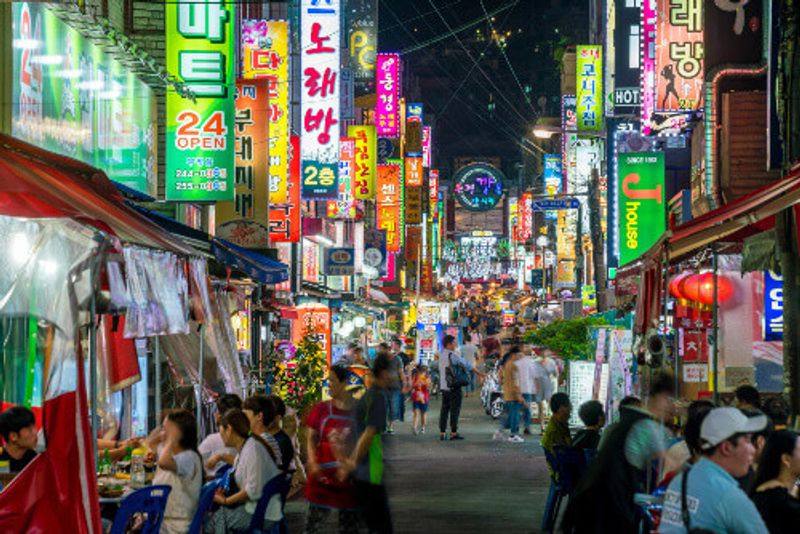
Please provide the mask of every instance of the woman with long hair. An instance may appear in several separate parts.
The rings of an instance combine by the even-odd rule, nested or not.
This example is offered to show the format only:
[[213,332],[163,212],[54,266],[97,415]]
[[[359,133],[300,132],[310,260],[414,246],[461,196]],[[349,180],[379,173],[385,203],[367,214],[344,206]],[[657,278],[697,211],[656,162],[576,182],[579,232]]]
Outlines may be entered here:
[[[262,491],[266,483],[279,474],[272,451],[260,435],[250,433],[250,422],[241,409],[231,409],[221,416],[219,423],[220,434],[226,447],[234,448],[237,452],[233,465],[230,488],[227,495],[221,488],[214,497],[214,502],[221,506],[209,520],[206,531],[216,534],[224,534],[233,530],[244,529],[249,526],[258,501],[262,495]],[[264,530],[268,529],[282,518],[281,500],[278,494],[271,498],[265,515]]]
[[339,531],[346,534],[358,532],[358,517],[354,486],[351,480],[340,481],[336,475],[340,465],[340,459],[349,457],[354,444],[353,398],[347,388],[348,368],[336,364],[331,369],[329,377],[330,400],[321,402],[314,406],[305,421],[307,429],[306,440],[308,455],[307,471],[308,477],[305,493],[309,508],[306,525],[306,534],[315,534],[321,531],[322,525],[332,511],[338,511]]
[[158,451],[158,461],[153,483],[157,485],[169,485],[172,489],[168,498],[161,529],[162,534],[184,534],[188,531],[196,510],[203,481],[203,468],[202,459],[198,451],[197,426],[195,418],[188,410],[177,409],[165,412],[162,425],[152,433],[148,440],[150,448]]
[[796,532],[800,521],[800,503],[796,483],[800,474],[800,440],[795,432],[781,430],[771,434],[766,443],[756,474],[752,498],[771,534]]

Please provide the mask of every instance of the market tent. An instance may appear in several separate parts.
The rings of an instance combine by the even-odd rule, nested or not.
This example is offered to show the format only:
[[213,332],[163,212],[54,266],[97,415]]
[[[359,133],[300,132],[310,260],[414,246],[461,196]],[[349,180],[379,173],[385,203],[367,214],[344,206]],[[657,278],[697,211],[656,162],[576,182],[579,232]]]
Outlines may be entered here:
[[221,263],[234,266],[255,280],[265,284],[277,284],[288,280],[288,266],[278,261],[259,253],[236,245],[223,239],[214,238],[212,248],[215,256]]
[[17,217],[69,217],[103,230],[114,235],[124,242],[170,251],[186,256],[199,255],[197,251],[142,217],[124,203],[122,196],[110,180],[99,170],[76,160],[54,154],[4,134],[0,134],[0,213]]

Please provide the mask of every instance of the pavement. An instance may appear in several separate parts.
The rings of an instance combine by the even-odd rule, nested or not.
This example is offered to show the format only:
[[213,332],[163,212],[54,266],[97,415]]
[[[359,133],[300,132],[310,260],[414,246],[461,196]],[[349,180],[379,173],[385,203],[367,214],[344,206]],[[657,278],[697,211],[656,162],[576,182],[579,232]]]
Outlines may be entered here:
[[[407,405],[406,423],[396,424],[395,433],[387,438],[386,478],[394,524],[396,533],[457,533],[461,534],[498,532],[527,534],[540,532],[541,517],[549,488],[549,476],[541,447],[538,428],[520,444],[491,441],[497,425],[483,410],[477,397],[464,398],[459,431],[466,439],[462,441],[440,441],[438,429],[439,399],[432,397],[426,434],[416,436],[412,434],[410,405]],[[286,512],[290,533],[302,533],[307,503],[299,499],[287,503]],[[325,532],[337,533],[335,518],[331,518]]]

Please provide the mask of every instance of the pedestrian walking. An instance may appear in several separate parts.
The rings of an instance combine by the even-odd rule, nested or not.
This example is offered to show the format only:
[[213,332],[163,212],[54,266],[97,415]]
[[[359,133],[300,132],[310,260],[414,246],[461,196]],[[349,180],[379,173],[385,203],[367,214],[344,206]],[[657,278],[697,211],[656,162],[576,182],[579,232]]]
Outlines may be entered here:
[[412,372],[412,399],[414,412],[413,417],[413,428],[414,434],[425,433],[426,417],[430,398],[431,380],[428,373],[428,367],[422,366]]
[[[524,402],[519,383],[519,374],[516,363],[522,356],[521,350],[517,347],[513,347],[509,353],[509,357],[502,369],[502,386],[505,414],[505,421],[502,427],[509,429],[510,433],[508,441],[514,443],[520,443],[525,442],[523,438],[519,436],[519,429],[520,415]],[[494,439],[501,439],[503,436],[503,428],[501,428],[494,434]]]
[[384,484],[384,444],[382,434],[386,427],[388,406],[387,396],[392,379],[392,367],[389,354],[383,350],[378,353],[373,363],[371,385],[358,402],[355,409],[355,425],[357,441],[352,455],[341,462],[338,475],[340,481],[353,476],[357,502],[369,532],[377,534],[391,534],[393,529],[387,491]]
[[470,382],[465,389],[465,397],[470,397],[475,392],[477,377],[476,370],[479,357],[479,351],[477,346],[473,344],[469,336],[465,335],[465,340],[459,351],[461,356],[469,365],[471,369],[469,373],[470,378]]
[[387,433],[392,434],[394,431],[394,421],[403,421],[404,398],[403,391],[405,384],[404,364],[399,352],[391,351],[387,351],[388,346],[381,347],[384,352],[388,352],[389,370],[389,374],[388,393],[390,405],[389,418]]
[[[522,408],[522,413],[524,425],[524,434],[528,435],[531,434],[532,415],[531,406],[537,399],[537,394],[541,387],[538,383],[536,366],[533,358],[529,355],[524,354],[515,362],[520,389],[524,402]],[[539,418],[543,417],[540,411]]]
[[660,528],[661,534],[674,534],[698,531],[722,532],[734,534],[766,534],[768,530],[755,505],[741,489],[735,479],[746,474],[752,462],[754,451],[750,435],[761,430],[767,425],[767,419],[764,415],[749,418],[735,407],[722,407],[711,410],[702,422],[700,435],[703,445],[703,455],[698,462],[672,480],[665,496]]
[[351,479],[340,480],[337,475],[341,459],[347,459],[352,453],[355,428],[353,413],[354,401],[347,387],[348,370],[344,366],[336,365],[331,368],[329,378],[330,400],[321,402],[313,407],[306,419],[306,448],[308,452],[307,471],[308,476],[305,491],[305,497],[309,504],[305,534],[315,534],[321,532],[322,524],[333,511],[338,512],[339,532],[343,534],[357,533],[359,520],[354,485]]
[[756,486],[752,498],[771,534],[786,534],[795,532],[800,524],[800,504],[796,482],[800,475],[800,439],[796,433],[781,429],[769,437],[756,476]]
[[541,433],[544,434],[546,423],[545,412],[545,406],[550,400],[554,392],[553,382],[551,378],[551,369],[555,367],[547,361],[552,361],[547,355],[534,359],[533,372],[536,393],[535,400],[537,404]]
[[[456,345],[455,337],[451,335],[446,335],[443,340],[444,349],[440,355],[439,360],[440,388],[442,399],[439,422],[440,440],[444,441],[449,438],[446,432],[448,419],[450,423],[450,440],[460,440],[465,439],[458,432],[458,424],[463,396],[463,388],[468,381],[468,373],[471,369],[468,363],[454,350]],[[461,375],[463,370],[464,379],[462,384],[454,380]],[[483,374],[478,371],[479,377]]]

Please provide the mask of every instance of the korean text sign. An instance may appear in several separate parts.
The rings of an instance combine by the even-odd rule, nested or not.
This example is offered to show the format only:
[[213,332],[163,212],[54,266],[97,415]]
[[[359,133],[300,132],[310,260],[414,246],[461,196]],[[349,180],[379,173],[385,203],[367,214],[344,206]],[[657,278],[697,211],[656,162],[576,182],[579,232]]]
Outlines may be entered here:
[[704,79],[703,58],[704,54],[703,31],[703,0],[657,0],[656,49],[655,73],[656,77],[656,109],[663,111],[672,111],[693,110],[702,106]]
[[348,137],[355,139],[355,146],[353,178],[355,182],[355,198],[359,200],[372,199],[375,195],[377,152],[377,140],[375,126],[367,125],[363,126],[351,125],[348,129]]
[[603,129],[603,82],[602,71],[603,65],[602,46],[598,45],[577,46],[577,69],[576,73],[577,93],[577,125],[579,131],[594,131]]
[[283,204],[271,204],[269,211],[269,221],[270,239],[272,243],[283,242],[299,242],[301,230],[300,159],[300,136],[290,136],[290,148],[291,146],[288,186],[288,195],[287,202]]
[[423,186],[424,172],[422,161],[422,157],[412,156],[407,156],[405,159],[405,174],[406,186]]
[[[125,66],[64,22],[43,3],[15,2],[11,6],[13,21],[13,50],[9,68],[11,97],[15,105],[10,106],[12,135],[42,148],[74,158],[102,169],[110,179],[147,194],[157,196],[158,182],[156,98],[151,88],[137,77]],[[86,89],[74,75],[103,84],[102,88]]]
[[422,135],[422,144],[423,164],[425,168],[430,168],[432,163],[431,151],[432,135],[432,128],[429,126],[423,126]]
[[[562,163],[561,156],[557,154],[544,154],[544,179],[545,193],[548,195],[555,195],[561,192],[563,180],[562,171]],[[551,210],[544,213],[544,219],[550,221],[557,221],[557,213]]]
[[234,4],[210,0],[190,2],[170,2],[166,4],[166,33],[167,71],[177,74],[196,99],[184,98],[173,89],[167,90],[166,105],[166,199],[174,201],[205,201],[232,200],[234,196],[234,141],[235,85],[234,72],[235,64],[233,23],[235,19]]
[[664,154],[660,152],[640,152],[619,154],[619,203],[620,265],[624,265],[638,258],[654,244],[666,229],[665,220],[664,179],[665,173]]
[[356,215],[355,199],[354,195],[355,187],[353,176],[354,169],[355,147],[355,140],[351,138],[342,138],[340,141],[340,148],[341,152],[339,166],[339,176],[338,195],[336,200],[329,200],[327,203],[327,217],[334,218],[354,219]]
[[399,100],[400,60],[399,54],[378,53],[376,63],[376,95],[375,122],[378,136],[382,137],[395,138],[399,137],[400,131]]
[[243,78],[248,79],[266,79],[269,85],[269,104],[267,110],[269,133],[268,151],[269,159],[269,200],[271,204],[283,204],[287,202],[288,191],[289,129],[288,46],[288,25],[287,21],[269,20],[243,20],[242,28]]
[[236,224],[230,235],[231,239],[235,244],[250,248],[264,248],[268,247],[267,236],[267,153],[263,148],[267,141],[268,80],[238,80],[236,91],[236,109],[234,126],[236,137],[235,145],[236,161],[234,187],[235,197],[233,202],[218,202],[215,210],[217,226],[238,220],[244,224]]
[[376,210],[377,228],[386,231],[386,244],[388,252],[399,252],[401,245],[400,232],[402,232],[400,216],[401,202],[403,195],[400,166],[396,164],[382,164],[377,166],[376,203]]
[[783,337],[783,286],[782,275],[776,273],[772,271],[768,270],[764,272],[764,341],[780,341]]
[[302,193],[304,198],[324,199],[335,198],[337,191],[337,169],[340,151],[339,143],[340,91],[339,87],[341,6],[339,0],[301,0],[301,61],[302,81],[301,114],[301,153]]

